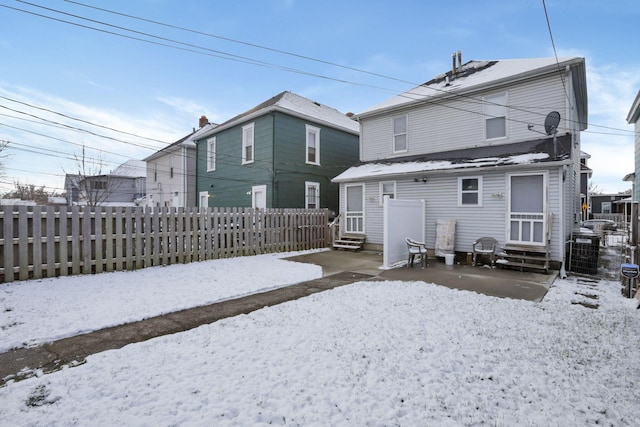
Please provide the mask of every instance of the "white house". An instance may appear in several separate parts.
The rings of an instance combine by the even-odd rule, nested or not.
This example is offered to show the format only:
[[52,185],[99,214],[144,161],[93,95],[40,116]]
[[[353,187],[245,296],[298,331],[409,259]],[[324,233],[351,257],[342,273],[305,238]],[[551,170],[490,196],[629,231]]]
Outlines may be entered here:
[[199,120],[199,128],[188,135],[149,156],[143,160],[146,162],[146,196],[145,205],[152,207],[197,207],[196,192],[196,147],[195,140],[218,125],[209,123],[207,117],[203,116]]
[[[425,83],[356,115],[361,126],[360,162],[333,179],[340,184],[340,233],[366,237],[365,248],[384,250],[386,265],[406,259],[405,236],[423,241],[440,256],[438,223],[455,224],[451,250],[463,256],[472,251],[472,242],[481,237],[494,237],[502,247],[539,251],[546,259],[545,266],[561,267],[565,256],[565,242],[580,215],[580,132],[587,127],[587,96],[585,62],[583,57],[473,61],[462,64],[460,53],[453,56],[452,69]],[[395,199],[424,201],[415,208],[422,211],[410,237],[406,228],[413,217],[391,209],[385,214],[385,196]]]
[[631,181],[633,186],[632,194],[633,198],[633,201],[640,201],[640,92],[639,90],[631,107],[626,119],[629,124],[634,125],[634,173],[627,175],[624,179],[624,181]]

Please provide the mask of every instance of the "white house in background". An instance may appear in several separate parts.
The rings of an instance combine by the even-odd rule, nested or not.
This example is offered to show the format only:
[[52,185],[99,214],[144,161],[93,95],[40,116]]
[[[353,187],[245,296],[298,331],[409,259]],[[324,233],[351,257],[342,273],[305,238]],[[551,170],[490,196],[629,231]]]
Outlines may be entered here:
[[87,176],[77,175],[67,175],[65,182],[65,188],[68,181],[74,181],[77,192],[77,201],[72,204],[95,206],[137,206],[139,202],[145,195],[145,183],[146,179],[145,164],[142,160],[129,160],[119,166],[109,174],[104,174]]
[[385,265],[406,259],[406,221],[402,213],[384,215],[385,195],[390,199],[424,200],[423,223],[416,226],[411,237],[424,240],[429,248],[437,251],[438,219],[454,223],[453,251],[466,257],[476,239],[486,236],[497,239],[501,247],[525,249],[508,253],[547,258],[546,267],[561,268],[565,255],[565,243],[580,215],[580,132],[587,127],[587,96],[585,60],[579,57],[477,61],[462,62],[460,53],[454,55],[452,69],[423,84],[356,115],[361,126],[360,162],[332,180],[340,184],[340,233],[366,237],[365,248],[385,251]]
[[629,174],[622,180],[632,182],[633,201],[637,202],[640,201],[640,90],[639,90],[626,119],[628,123],[634,125],[634,133],[635,137],[634,142],[634,173]]
[[217,126],[209,122],[205,115],[199,119],[199,128],[188,135],[160,150],[144,159],[146,163],[146,196],[144,205],[151,207],[197,207],[196,190],[196,145],[194,141],[203,134]]

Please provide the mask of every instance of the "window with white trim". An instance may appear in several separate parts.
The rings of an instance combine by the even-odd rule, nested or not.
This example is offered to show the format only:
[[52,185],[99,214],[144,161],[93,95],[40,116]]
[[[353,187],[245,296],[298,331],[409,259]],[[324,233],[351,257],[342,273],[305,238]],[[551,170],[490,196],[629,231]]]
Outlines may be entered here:
[[254,123],[250,124],[242,127],[242,164],[253,163],[254,159]]
[[601,213],[606,214],[611,214],[612,212],[612,206],[611,202],[602,202],[601,205]]
[[316,182],[310,182],[306,181],[305,184],[305,209],[318,209],[320,205],[319,199],[320,197],[320,184]]
[[207,140],[207,171],[215,171],[216,167],[216,138],[214,137]]
[[384,181],[379,183],[379,197],[380,205],[382,206],[384,201],[384,197],[388,195],[390,199],[395,199],[396,195],[396,181]]
[[306,164],[320,165],[320,129],[309,125],[305,125],[306,131]]
[[506,137],[507,103],[507,94],[505,93],[489,96],[483,98],[484,104],[485,126],[485,139],[491,139],[502,138]]
[[458,206],[482,206],[482,179],[481,175],[476,177],[458,177]]
[[408,117],[405,113],[405,115],[399,116],[393,118],[393,152],[395,153],[404,152],[408,151],[408,140],[407,135],[408,121]]

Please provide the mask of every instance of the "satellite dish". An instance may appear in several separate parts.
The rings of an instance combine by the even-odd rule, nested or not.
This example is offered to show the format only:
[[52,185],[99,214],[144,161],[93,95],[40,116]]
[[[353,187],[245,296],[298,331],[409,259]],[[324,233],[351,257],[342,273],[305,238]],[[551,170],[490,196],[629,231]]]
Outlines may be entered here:
[[546,134],[549,135],[555,134],[560,121],[560,114],[556,111],[552,111],[546,116],[544,124]]

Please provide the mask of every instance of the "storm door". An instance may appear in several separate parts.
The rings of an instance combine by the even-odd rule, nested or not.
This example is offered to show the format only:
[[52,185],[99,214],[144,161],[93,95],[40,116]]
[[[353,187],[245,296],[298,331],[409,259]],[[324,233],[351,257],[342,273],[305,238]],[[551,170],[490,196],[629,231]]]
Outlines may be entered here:
[[509,208],[508,217],[509,221],[508,238],[509,244],[544,245],[546,238],[546,186],[546,174],[528,174],[526,175],[509,175]]
[[355,185],[349,185],[345,186],[346,198],[345,223],[345,233],[364,233],[364,185],[360,184]]

